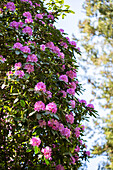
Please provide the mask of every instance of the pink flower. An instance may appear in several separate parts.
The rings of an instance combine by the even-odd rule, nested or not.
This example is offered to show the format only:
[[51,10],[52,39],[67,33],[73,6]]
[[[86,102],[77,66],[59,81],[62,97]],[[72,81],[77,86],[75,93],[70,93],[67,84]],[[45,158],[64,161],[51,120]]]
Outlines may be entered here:
[[59,80],[61,80],[67,83],[68,81],[68,77],[65,75],[61,75],[59,78]]
[[51,49],[55,48],[54,47],[54,43],[53,42],[49,42],[46,44],[46,48],[47,47]]
[[16,71],[17,70],[20,69],[22,66],[21,62],[17,62],[19,63],[15,63],[14,67]]
[[59,58],[64,59],[64,53],[60,52],[58,55],[58,57],[61,57]]
[[62,69],[64,70],[65,69],[65,65],[62,65]]
[[21,47],[20,50],[24,53],[31,53],[31,51],[29,47],[27,46],[23,46],[25,47]]
[[76,84],[77,83],[73,82],[68,83],[70,84],[71,88],[76,89]]
[[84,131],[85,127],[84,125],[81,125],[82,130]]
[[40,49],[43,51],[45,51],[46,46],[43,44],[41,46],[40,44]]
[[14,28],[18,29],[19,24],[17,23],[19,22],[13,21],[12,21],[9,26]]
[[74,95],[75,95],[75,90],[73,88],[69,88],[68,90],[67,88],[67,93]]
[[41,91],[46,92],[46,85],[42,82],[40,82],[35,85],[35,89],[33,90],[37,91]]
[[59,125],[59,130],[61,133],[64,129],[64,126],[61,122]]
[[50,91],[46,91],[47,96],[48,100],[50,98],[52,98],[52,93]]
[[0,60],[3,64],[6,60],[6,59],[2,57],[4,56],[0,55]]
[[66,138],[69,138],[71,134],[70,128],[69,130],[67,127],[65,128],[61,131],[61,135],[66,136]]
[[65,118],[66,116],[66,121],[71,124],[75,123],[74,122],[74,118],[73,114],[68,114],[70,115],[66,114]]
[[64,33],[64,30],[63,29],[59,29],[60,32],[63,33]]
[[66,74],[72,79],[76,77],[77,76],[76,73],[71,70],[69,71],[67,71]]
[[76,42],[75,41],[71,41],[70,44],[74,46],[75,48],[76,46]]
[[29,74],[34,71],[34,65],[28,64],[26,64],[24,68],[25,69],[27,69],[26,73],[27,71]]
[[90,151],[86,151],[86,153],[85,151],[86,155],[90,156]]
[[20,49],[24,46],[20,43],[18,42],[14,44],[13,48],[16,49],[14,48],[19,49]]
[[57,165],[55,169],[58,170],[65,170],[63,166],[60,164],[58,165]]
[[37,101],[34,106],[34,110],[39,112],[41,110],[45,110],[45,104],[41,101]]
[[0,8],[0,14],[4,13],[3,12],[2,8]]
[[27,26],[23,29],[22,33],[23,32],[24,33],[28,33],[29,36],[32,36],[33,33],[31,27]]
[[51,155],[52,151],[50,147],[48,146],[44,147],[46,148],[42,148],[41,152],[43,153],[45,158],[50,160],[51,159]]
[[32,18],[32,16],[30,12],[25,12],[24,11],[23,16],[28,18]]
[[49,103],[47,106],[46,104],[46,109],[47,111],[51,111],[52,113],[56,113],[57,111],[57,105],[53,102]]
[[24,23],[20,21],[19,23],[18,21],[18,26],[21,28],[23,28]]
[[86,106],[87,102],[84,100],[80,100],[78,99],[80,103],[84,103]]
[[62,95],[64,96],[61,96],[65,98],[67,93],[63,90],[59,91],[64,94]]
[[32,55],[28,55],[28,58],[27,56],[26,62],[35,62],[35,64],[38,60],[37,56],[34,54],[30,54]]
[[14,3],[12,2],[8,2],[6,5],[7,9],[11,10],[9,11],[14,11],[15,9],[16,8]]
[[72,161],[69,163],[74,165],[75,163],[75,159],[72,155],[70,159]]
[[45,120],[39,120],[38,122],[40,127],[43,128],[43,126],[46,126],[46,124]]
[[74,100],[70,100],[70,105],[73,107],[71,108],[75,108],[75,101]]
[[78,138],[80,135],[80,129],[81,128],[77,127],[73,130],[75,130],[75,136]]
[[16,70],[15,73],[15,75],[19,77],[20,78],[22,78],[25,74],[23,70]]
[[94,105],[93,104],[89,104],[86,106],[94,109]]
[[40,147],[39,146],[41,143],[41,141],[39,137],[32,137],[31,141],[30,139],[30,143],[33,147],[34,146]]
[[54,16],[52,15],[47,15],[47,17],[53,20],[54,20]]
[[38,17],[38,19],[43,19],[43,15],[41,14],[36,14],[35,17],[36,21]]
[[74,151],[77,152],[81,151],[80,150],[79,146],[77,145]]
[[51,127],[53,127],[54,123],[54,119],[50,119],[48,122],[48,126]]
[[33,23],[33,19],[31,18],[27,18],[26,20],[25,18],[25,23]]

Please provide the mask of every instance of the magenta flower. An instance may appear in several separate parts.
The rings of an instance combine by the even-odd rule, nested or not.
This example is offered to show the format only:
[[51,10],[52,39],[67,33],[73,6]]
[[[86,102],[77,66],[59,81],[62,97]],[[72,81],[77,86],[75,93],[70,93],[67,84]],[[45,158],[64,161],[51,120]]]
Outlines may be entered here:
[[90,151],[86,151],[86,153],[85,151],[86,155],[90,156]]
[[18,26],[21,28],[23,28],[24,23],[20,21],[19,23],[18,21]]
[[18,28],[19,25],[18,22],[14,21],[12,21],[9,26],[13,28],[19,29]]
[[64,30],[63,29],[59,29],[60,32],[63,33],[64,33]]
[[78,144],[74,150],[75,152],[79,152],[80,150],[80,146],[79,148]]
[[94,105],[93,104],[89,104],[86,106],[94,109]]
[[39,112],[41,110],[45,110],[45,104],[41,101],[37,101],[34,106],[34,110]]
[[24,11],[23,16],[28,18],[32,18],[32,16],[30,12],[25,12]]
[[56,113],[57,111],[57,105],[53,102],[49,103],[47,106],[46,104],[46,109],[47,111],[51,111],[52,113]]
[[33,23],[33,19],[31,18],[27,18],[26,20],[25,18],[25,23]]
[[20,69],[22,66],[21,62],[17,62],[19,63],[15,63],[14,67],[16,71],[17,70]]
[[35,89],[34,90],[38,92],[39,91],[47,92],[46,91],[46,85],[42,82],[40,82],[35,85]]
[[81,128],[77,127],[73,130],[75,131],[75,136],[78,138],[80,135],[80,129]]
[[0,56],[0,60],[3,64],[6,60],[1,54]]
[[70,100],[70,105],[73,107],[71,108],[75,108],[75,101],[74,100]]
[[35,62],[35,64],[38,60],[37,56],[34,54],[30,54],[32,55],[28,55],[28,58],[27,56],[26,62]]
[[28,33],[29,36],[32,36],[33,33],[31,27],[27,26],[23,29],[22,33],[23,32],[24,33]]
[[29,47],[27,46],[23,46],[25,47],[21,47],[20,50],[24,53],[31,53],[31,51]]
[[18,42],[14,44],[13,48],[16,49],[14,48],[19,49],[20,49],[24,46],[20,43]]
[[58,57],[61,57],[59,58],[64,59],[65,55],[64,57],[64,53],[60,52],[58,55]]
[[69,88],[68,90],[67,88],[67,93],[74,95],[75,95],[75,89],[71,88]]
[[52,15],[48,15],[46,16],[52,20],[54,20],[54,16]]
[[32,137],[31,141],[30,139],[30,143],[33,147],[34,146],[40,147],[39,146],[41,143],[41,141],[39,137]]
[[64,129],[64,126],[61,122],[59,125],[59,130],[61,133]]
[[75,48],[76,46],[76,42],[75,41],[71,41],[70,44],[74,46]]
[[68,83],[70,84],[71,88],[76,89],[76,84],[77,83],[73,82]]
[[61,96],[65,98],[67,94],[64,90],[59,91],[64,94],[62,95],[64,96]]
[[60,164],[56,166],[55,170],[65,170],[63,166]]
[[25,69],[27,69],[26,73],[27,71],[29,74],[34,71],[34,65],[28,64],[26,64],[24,68]]
[[64,131],[61,131],[61,135],[66,136],[66,138],[69,138],[71,134],[70,128],[69,130],[67,127],[62,130]]
[[38,122],[40,127],[43,128],[43,126],[46,126],[46,124],[45,120],[39,120]]
[[46,48],[47,47],[51,49],[55,48],[54,47],[54,43],[53,42],[49,42],[46,44]]
[[14,3],[12,2],[8,2],[6,5],[7,9],[11,10],[9,11],[14,11],[15,9],[16,8]]
[[61,75],[59,78],[59,80],[61,80],[67,83],[68,81],[68,77],[65,75]]
[[48,146],[44,147],[46,148],[42,148],[41,152],[43,153],[45,158],[50,160],[51,159],[51,155],[52,151],[50,147]]
[[65,118],[66,116],[66,121],[71,124],[75,123],[74,122],[74,118],[73,114],[68,114],[70,115],[66,114]]
[[66,72],[66,73],[71,79],[76,78],[77,74],[76,76],[76,73],[71,70],[69,71]]
[[40,49],[43,51],[45,51],[46,46],[43,44],[41,46],[40,44]]
[[46,91],[47,96],[48,100],[50,98],[52,98],[52,93],[50,91]]
[[15,73],[15,75],[19,77],[19,78],[23,78],[23,77],[25,74],[23,70],[16,70]]
[[36,21],[38,17],[38,19],[43,19],[43,15],[41,14],[36,14],[35,17]]

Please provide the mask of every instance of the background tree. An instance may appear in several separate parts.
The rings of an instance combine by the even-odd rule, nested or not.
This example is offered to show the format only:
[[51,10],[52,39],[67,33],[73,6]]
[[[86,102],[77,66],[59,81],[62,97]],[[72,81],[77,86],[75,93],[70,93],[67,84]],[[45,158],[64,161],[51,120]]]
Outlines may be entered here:
[[84,11],[86,15],[86,17],[83,21],[79,21],[79,26],[81,34],[81,39],[80,41],[85,51],[85,57],[80,59],[83,61],[85,66],[85,60],[88,68],[88,64],[91,71],[89,72],[83,65],[83,69],[87,72],[87,76],[84,78],[87,78],[88,84],[89,82],[92,86],[93,90],[92,89],[92,93],[95,97],[95,99],[99,99],[99,103],[103,108],[104,109],[109,109],[109,113],[105,119],[103,119],[103,127],[101,127],[104,131],[104,133],[106,137],[106,142],[107,143],[102,146],[95,146],[95,150],[93,153],[97,154],[97,155],[102,153],[106,151],[109,156],[110,161],[110,165],[107,165],[107,168],[109,168],[113,169],[113,1],[111,0],[86,0],[83,5]]

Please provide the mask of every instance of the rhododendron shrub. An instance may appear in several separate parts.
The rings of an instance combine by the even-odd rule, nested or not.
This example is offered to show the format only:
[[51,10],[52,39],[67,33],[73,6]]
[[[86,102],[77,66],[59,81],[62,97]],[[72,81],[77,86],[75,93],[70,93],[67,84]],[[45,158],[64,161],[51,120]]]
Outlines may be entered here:
[[62,29],[57,29],[54,25],[57,19],[57,12],[48,12],[44,6],[42,1],[38,0],[13,0],[9,1],[5,0],[6,1],[0,1],[0,88],[0,131],[1,129],[0,138],[0,145],[1,149],[0,158],[0,169],[47,169],[77,169],[82,165],[82,161],[87,159],[90,154],[86,147],[83,138],[84,127],[82,123],[89,116],[95,116],[96,112],[92,104],[88,104],[83,100],[78,99],[77,95],[81,93],[81,86],[77,78],[77,72],[78,68],[75,57],[76,53],[80,54],[80,51],[76,43],[70,40]]

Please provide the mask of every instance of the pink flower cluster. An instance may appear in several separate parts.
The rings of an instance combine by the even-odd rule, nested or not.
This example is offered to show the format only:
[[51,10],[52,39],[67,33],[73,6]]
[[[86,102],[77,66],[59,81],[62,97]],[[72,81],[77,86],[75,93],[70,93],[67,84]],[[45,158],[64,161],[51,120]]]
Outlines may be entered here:
[[30,12],[24,12],[23,15],[25,17],[27,17],[27,19],[25,19],[25,23],[33,23],[33,21],[32,16]]
[[43,44],[41,44],[40,47],[41,50],[44,51],[45,51],[46,46]]
[[61,96],[65,98],[67,93],[63,90],[60,90],[62,91],[58,91],[63,94],[63,96]]
[[41,14],[37,14],[35,15],[35,19],[36,21],[38,17],[38,19],[43,19],[43,15]]
[[62,41],[61,39],[60,41],[60,45],[64,47],[66,50],[68,47],[67,43]]
[[80,129],[81,128],[77,127],[74,129],[76,138],[79,138],[80,134]]
[[28,46],[24,46],[19,49],[24,53],[31,53],[31,51],[29,47]]
[[76,78],[77,75],[75,74],[77,73],[71,70],[69,71],[67,71],[66,74],[72,79]]
[[66,114],[66,115],[65,118],[66,116],[66,121],[71,124],[75,123],[74,122],[74,118],[73,113],[69,114],[70,115]]
[[23,70],[16,70],[14,74],[16,74],[14,75],[20,77],[18,78],[23,78],[25,74]]
[[38,92],[39,91],[47,92],[46,91],[46,86],[43,82],[39,82],[35,85],[35,89],[34,90]]
[[6,60],[1,54],[0,56],[0,60],[3,64]]
[[31,28],[32,27],[26,26],[23,30],[22,32],[26,34],[26,33],[30,36],[32,36],[33,32]]
[[78,144],[74,150],[75,152],[79,152],[80,150],[80,146],[79,148]]
[[71,134],[70,128],[69,130],[66,126],[66,129],[63,124],[58,122],[57,120],[51,119],[48,121],[48,125],[50,128],[51,126],[53,130],[55,130],[60,131],[61,135],[66,136],[66,138],[69,138]]
[[29,74],[34,71],[34,65],[28,64],[26,64],[24,68],[25,69],[27,69],[26,73],[27,71]]
[[46,126],[46,124],[45,120],[41,120],[41,118],[38,122],[40,127],[43,128],[43,126]]
[[46,148],[42,148],[41,152],[43,153],[45,158],[51,160],[52,159],[51,156],[52,151],[50,147],[48,146],[44,147]]
[[30,54],[32,55],[28,55],[28,58],[27,56],[26,62],[35,62],[35,64],[38,60],[37,56],[34,54]]
[[50,98],[52,98],[52,93],[50,91],[46,91],[47,96],[48,100]]
[[15,49],[21,49],[23,46],[21,43],[17,42],[13,45],[14,50]]
[[74,100],[70,100],[70,104],[72,108],[75,108],[75,101]]
[[56,113],[57,111],[57,105],[53,102],[50,103],[46,105],[46,110],[52,112],[52,113]]
[[54,20],[54,17],[50,11],[48,16],[47,14],[47,17],[51,19],[52,20]]
[[15,63],[14,67],[16,71],[17,70],[20,69],[22,66],[21,62],[17,62],[19,63]]
[[12,21],[9,26],[13,28],[14,28],[18,29],[18,27],[23,28],[24,23],[20,21],[21,22]]
[[68,77],[65,75],[61,75],[59,78],[59,80],[61,80],[67,83],[68,81]]
[[34,110],[39,112],[41,109],[42,111],[45,110],[45,104],[41,101],[37,101],[34,106]]
[[39,146],[41,143],[41,141],[39,137],[32,137],[31,141],[30,139],[30,143],[33,147],[34,146],[40,147]]
[[14,3],[12,2],[8,2],[6,5],[7,9],[11,10],[9,11],[14,11],[15,9],[16,8]]
[[60,164],[56,166],[55,170],[65,170],[63,166]]
[[94,109],[94,105],[93,104],[89,104],[86,106]]

